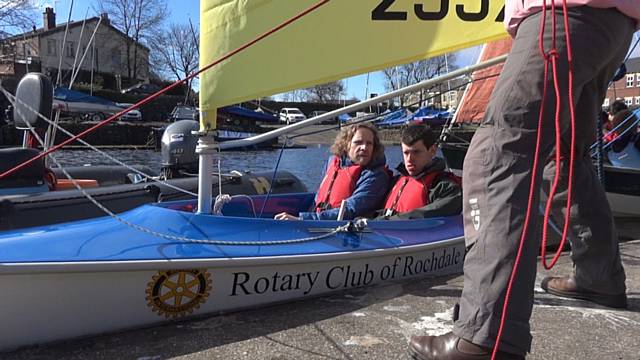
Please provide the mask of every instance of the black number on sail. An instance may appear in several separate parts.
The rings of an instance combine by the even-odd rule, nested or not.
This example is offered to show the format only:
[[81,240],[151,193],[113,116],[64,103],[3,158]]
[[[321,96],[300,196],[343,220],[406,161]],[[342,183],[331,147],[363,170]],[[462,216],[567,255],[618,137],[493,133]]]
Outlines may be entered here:
[[417,17],[422,20],[441,20],[445,18],[449,10],[449,0],[440,0],[440,10],[436,12],[424,11],[424,4],[414,4],[414,10]]
[[407,20],[407,12],[401,11],[387,11],[391,5],[396,1],[394,0],[382,0],[380,4],[373,9],[372,14],[372,20]]
[[505,13],[505,6],[503,5],[500,12],[499,13],[495,20],[497,22],[502,22],[504,21]]
[[489,0],[481,0],[481,6],[480,11],[476,13],[474,12],[466,12],[463,5],[460,4],[456,5],[456,12],[459,18],[464,21],[480,21],[484,19],[488,15],[489,9]]
[[[404,11],[389,11],[390,7],[394,4],[396,0],[381,0],[379,4],[371,11],[371,20],[394,21],[406,21],[408,18],[408,12]],[[414,13],[418,19],[428,21],[436,21],[444,19],[448,14],[451,0],[440,0],[440,7],[438,11],[425,11],[425,5],[422,3],[414,3]],[[490,0],[480,0],[480,10],[476,12],[470,11],[465,11],[465,4],[457,4],[455,7],[457,17],[463,21],[474,22],[483,21],[489,14]],[[501,22],[504,20],[505,7],[502,5],[501,9],[494,21]],[[436,3],[438,0],[431,0],[430,3]]]

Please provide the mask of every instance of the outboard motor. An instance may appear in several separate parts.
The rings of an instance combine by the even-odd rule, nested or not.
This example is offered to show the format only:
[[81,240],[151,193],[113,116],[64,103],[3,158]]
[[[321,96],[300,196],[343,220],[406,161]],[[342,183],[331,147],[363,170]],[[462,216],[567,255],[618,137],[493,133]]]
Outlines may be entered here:
[[161,152],[162,162],[161,177],[168,179],[180,177],[186,174],[196,174],[198,171],[198,156],[195,151],[198,140],[198,136],[192,132],[199,130],[199,122],[192,120],[180,120],[168,126],[164,132],[162,137]]

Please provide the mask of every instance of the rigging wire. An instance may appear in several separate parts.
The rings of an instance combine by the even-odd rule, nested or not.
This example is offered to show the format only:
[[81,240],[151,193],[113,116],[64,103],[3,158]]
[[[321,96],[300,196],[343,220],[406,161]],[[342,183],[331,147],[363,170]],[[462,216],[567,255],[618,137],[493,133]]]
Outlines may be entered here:
[[37,160],[80,138],[117,119],[131,110],[139,107],[153,100],[172,89],[188,81],[224,61],[243,51],[280,30],[291,24],[329,2],[331,0],[322,0],[303,11],[271,29],[233,50],[207,65],[168,86],[145,98],[99,123],[49,149],[18,165],[0,174],[1,179],[23,168]]
[[[135,168],[123,162],[79,138],[77,141],[88,147],[90,149],[100,154],[106,158],[123,167],[140,175],[144,178],[151,181],[159,183],[177,191],[196,197],[197,197],[197,194],[168,183]],[[61,126],[40,113],[22,100],[17,98],[7,91],[0,82],[0,90],[9,100],[16,109],[15,104],[17,102],[28,108],[32,112],[55,128],[60,130],[63,133],[69,136],[73,136],[74,135]],[[57,168],[62,168],[59,164]]]
[[[259,217],[262,217],[265,207],[272,192],[274,182],[276,178],[277,174],[277,170],[278,168],[287,143],[286,138],[283,142],[278,159],[274,168],[274,171],[269,185],[269,189],[265,198],[262,205],[259,215]],[[255,215],[255,209],[254,211],[254,217]]]

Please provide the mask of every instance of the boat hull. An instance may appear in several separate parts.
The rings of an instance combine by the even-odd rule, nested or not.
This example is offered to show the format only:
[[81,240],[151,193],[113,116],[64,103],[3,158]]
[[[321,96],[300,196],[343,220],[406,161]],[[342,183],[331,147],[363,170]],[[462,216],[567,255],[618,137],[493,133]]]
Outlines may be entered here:
[[[0,275],[0,285],[5,295],[0,298],[0,305],[3,311],[0,317],[4,335],[0,339],[0,349],[6,351],[22,346],[103,333],[161,323],[175,319],[232,311],[311,297],[352,288],[427,276],[441,276],[461,272],[464,255],[464,242],[462,237],[443,242],[398,248],[306,256],[228,259],[208,259],[181,261],[145,261],[139,262],[64,264],[42,264],[32,267],[10,270]],[[175,284],[180,284],[181,277],[186,285],[183,291],[175,291]]]
[[195,201],[182,201],[145,205],[116,216],[10,231],[0,233],[0,285],[2,289],[0,320],[3,335],[0,339],[0,352],[18,347],[150,325],[175,319],[236,310],[316,296],[336,291],[423,276],[438,276],[461,272],[465,252],[461,216],[415,220],[373,221],[358,225],[344,221],[275,221],[272,216],[278,212],[311,206],[315,194],[305,193],[234,198],[222,208],[223,215],[194,214]]
[[[168,185],[154,182],[126,183],[129,174],[133,174],[130,170],[115,166],[89,166],[66,169],[75,178],[97,179],[101,186],[84,190],[110,210],[117,214],[151,202],[188,199],[194,196],[179,191],[169,185],[194,193],[198,193],[198,178],[194,177],[165,180]],[[36,194],[27,194],[8,196],[0,196],[0,231],[53,224],[105,216],[104,212],[96,206],[79,191],[75,189],[70,190],[43,192]],[[272,193],[305,192],[306,188],[297,177],[287,171],[279,171],[272,182],[273,172],[259,172],[223,178],[224,193],[231,195],[254,195],[268,192],[269,186],[273,186]],[[212,194],[217,196],[219,188],[217,178],[212,185]],[[62,173],[58,178],[64,178]]]

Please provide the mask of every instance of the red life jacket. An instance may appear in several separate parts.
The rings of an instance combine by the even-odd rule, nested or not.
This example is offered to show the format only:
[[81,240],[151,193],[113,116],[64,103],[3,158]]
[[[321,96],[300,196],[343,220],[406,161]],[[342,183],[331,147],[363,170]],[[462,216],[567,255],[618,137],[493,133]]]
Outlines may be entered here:
[[389,215],[398,213],[407,212],[425,206],[429,204],[429,198],[428,193],[434,181],[440,174],[449,174],[443,171],[430,172],[417,180],[411,176],[401,176],[396,182],[394,186],[388,195],[384,207],[385,211],[384,213]]
[[342,168],[340,166],[340,158],[334,156],[328,167],[324,178],[318,190],[316,198],[316,211],[319,212],[328,209],[339,207],[342,201],[352,195],[355,189],[356,184],[362,171],[361,165],[353,165]]

